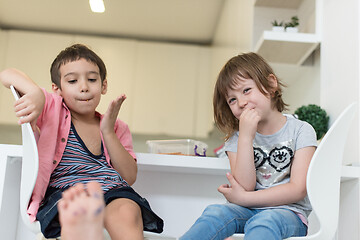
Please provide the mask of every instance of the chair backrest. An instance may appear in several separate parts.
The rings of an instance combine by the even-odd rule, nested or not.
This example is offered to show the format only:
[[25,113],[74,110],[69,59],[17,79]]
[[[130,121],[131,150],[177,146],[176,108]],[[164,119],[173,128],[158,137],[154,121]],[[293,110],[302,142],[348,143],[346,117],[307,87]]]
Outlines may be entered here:
[[339,116],[332,125],[322,140],[314,154],[314,155],[310,164],[307,176],[307,192],[314,211],[320,223],[320,230],[313,235],[318,239],[333,239],[334,236],[338,227],[340,188],[340,183],[342,162],[345,145],[352,120],[356,112],[357,103],[352,103]]
[[[36,181],[38,173],[39,165],[38,151],[36,142],[34,134],[30,123],[25,123],[21,125],[22,135],[22,144],[23,152],[22,163],[20,195],[20,214],[22,219],[24,223],[32,232],[37,233],[40,231],[40,225],[38,221],[30,222],[29,215],[27,214],[27,210]],[[12,85],[11,89],[15,99],[17,100],[20,97]]]

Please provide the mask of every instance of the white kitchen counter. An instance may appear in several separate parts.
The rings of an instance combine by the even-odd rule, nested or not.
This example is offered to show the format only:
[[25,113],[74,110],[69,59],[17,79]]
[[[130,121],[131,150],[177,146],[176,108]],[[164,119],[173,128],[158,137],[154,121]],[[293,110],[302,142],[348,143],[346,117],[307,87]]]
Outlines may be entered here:
[[[172,155],[159,154],[143,153],[136,153],[138,165],[139,170],[144,171],[174,172],[175,173],[191,173],[211,175],[224,175],[231,170],[230,169],[229,161],[227,158],[205,157],[192,156]],[[342,181],[346,181],[354,179],[360,179],[360,166],[342,166]]]

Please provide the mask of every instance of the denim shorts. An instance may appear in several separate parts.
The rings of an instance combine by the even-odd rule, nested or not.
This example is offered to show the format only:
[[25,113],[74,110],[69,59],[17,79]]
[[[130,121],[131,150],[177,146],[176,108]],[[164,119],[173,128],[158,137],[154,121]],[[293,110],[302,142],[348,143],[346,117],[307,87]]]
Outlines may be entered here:
[[[40,207],[36,217],[39,222],[41,226],[41,230],[45,238],[56,238],[60,236],[61,229],[58,214],[57,204],[62,197],[62,192],[67,189],[61,189],[49,187],[46,193],[43,201]],[[112,189],[104,193],[104,199],[106,206],[113,200],[120,198],[125,198],[130,199],[137,203],[140,206],[142,215],[143,223],[143,229],[146,231],[161,233],[163,230],[163,220],[152,211],[148,202],[145,198],[143,198],[130,187],[122,187],[120,188]]]

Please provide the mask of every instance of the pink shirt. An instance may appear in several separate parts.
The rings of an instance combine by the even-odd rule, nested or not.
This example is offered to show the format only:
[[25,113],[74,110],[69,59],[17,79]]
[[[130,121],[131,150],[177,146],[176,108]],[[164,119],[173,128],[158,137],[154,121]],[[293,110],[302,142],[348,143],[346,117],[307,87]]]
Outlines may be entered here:
[[[63,98],[53,93],[52,94],[47,92],[43,89],[44,94],[46,98],[44,108],[37,121],[37,125],[40,130],[40,134],[36,134],[39,158],[39,169],[37,178],[28,209],[28,213],[31,221],[35,221],[40,204],[45,195],[45,193],[49,184],[51,174],[59,163],[62,157],[66,145],[71,123],[71,113],[63,101]],[[133,151],[132,138],[129,128],[125,123],[118,119],[115,124],[114,129],[117,136],[121,143],[124,147],[135,160],[136,157],[134,151]],[[104,145],[104,152],[108,163],[111,166],[110,158],[105,145]],[[101,121],[103,116],[96,112]],[[103,138],[101,134],[102,142]]]

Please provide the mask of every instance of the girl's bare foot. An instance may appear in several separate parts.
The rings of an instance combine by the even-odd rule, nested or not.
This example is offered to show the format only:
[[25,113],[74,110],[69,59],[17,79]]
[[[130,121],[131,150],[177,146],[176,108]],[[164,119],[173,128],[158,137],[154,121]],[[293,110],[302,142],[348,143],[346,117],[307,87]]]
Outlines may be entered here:
[[61,226],[61,238],[65,240],[103,240],[104,203],[102,190],[100,184],[96,182],[89,182],[86,186],[82,184],[78,184],[65,191],[62,198],[58,204],[59,218]]

